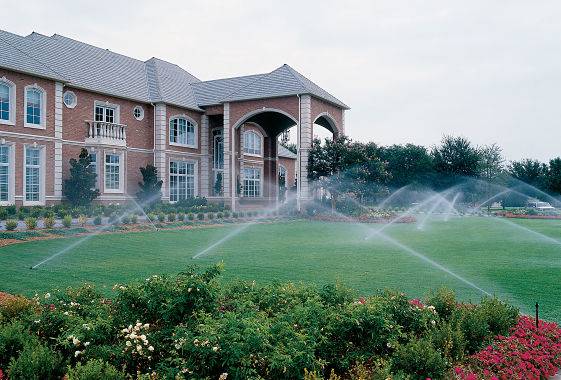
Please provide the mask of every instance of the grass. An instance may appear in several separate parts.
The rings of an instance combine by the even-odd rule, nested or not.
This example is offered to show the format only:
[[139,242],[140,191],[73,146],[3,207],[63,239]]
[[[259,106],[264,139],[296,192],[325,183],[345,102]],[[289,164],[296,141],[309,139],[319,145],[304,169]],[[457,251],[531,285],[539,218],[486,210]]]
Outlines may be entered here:
[[[206,266],[224,260],[226,270],[223,277],[225,281],[237,278],[266,282],[275,281],[309,281],[319,285],[340,281],[366,294],[385,288],[400,289],[412,297],[421,297],[430,290],[443,286],[453,288],[463,300],[479,301],[482,294],[475,289],[380,237],[364,240],[369,228],[380,228],[380,224],[368,226],[340,223],[294,221],[249,226],[236,235],[237,225],[187,230],[146,231],[138,233],[102,235],[88,238],[80,244],[34,270],[27,268],[85,238],[80,237],[20,243],[0,249],[0,290],[28,295],[68,286],[74,286],[86,281],[97,284],[108,291],[114,284],[147,277],[156,273],[175,273],[189,265]],[[561,222],[545,220],[519,220],[513,221],[491,218],[466,217],[447,221],[431,220],[421,232],[414,224],[393,225],[386,229],[387,234],[487,291],[513,303],[527,313],[532,313],[536,301],[540,302],[543,318],[561,322],[561,284],[559,277],[561,266]],[[195,261],[191,257],[228,235],[234,236]],[[528,228],[554,239],[545,239],[522,228]]]

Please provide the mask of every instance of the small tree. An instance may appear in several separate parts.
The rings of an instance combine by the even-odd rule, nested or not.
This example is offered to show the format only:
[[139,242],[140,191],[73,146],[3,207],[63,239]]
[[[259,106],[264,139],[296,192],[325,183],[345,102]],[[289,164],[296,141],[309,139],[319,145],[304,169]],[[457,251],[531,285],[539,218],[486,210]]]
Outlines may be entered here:
[[82,147],[78,160],[73,158],[69,161],[71,166],[70,171],[70,177],[64,181],[63,193],[68,201],[75,206],[85,206],[90,205],[93,200],[99,196],[99,190],[95,188],[97,175],[91,165],[92,159],[88,152],[85,148]]
[[221,172],[218,172],[216,176],[216,179],[214,185],[214,195],[217,196],[221,196],[223,192],[223,177]]
[[161,197],[161,189],[163,182],[162,180],[158,180],[158,172],[155,166],[149,164],[145,167],[139,168],[143,178],[143,182],[138,182],[139,190],[136,195],[139,200],[143,203],[153,203]]

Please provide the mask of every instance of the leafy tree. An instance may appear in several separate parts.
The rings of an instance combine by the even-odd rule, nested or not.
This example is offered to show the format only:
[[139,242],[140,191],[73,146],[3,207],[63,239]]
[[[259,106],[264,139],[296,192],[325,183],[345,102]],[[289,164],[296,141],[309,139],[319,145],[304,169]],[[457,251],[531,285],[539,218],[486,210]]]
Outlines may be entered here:
[[561,194],[561,158],[557,157],[549,161],[549,167],[547,175],[547,186],[549,191],[557,194]]
[[433,171],[433,161],[431,156],[425,147],[411,144],[405,145],[395,145],[380,148],[379,154],[382,161],[386,163],[387,170],[390,174],[389,186],[395,189],[408,185],[429,185]]
[[481,159],[481,153],[476,147],[472,146],[468,139],[461,137],[445,136],[442,141],[440,146],[433,148],[432,153],[435,171],[438,176],[435,185],[441,188],[452,186],[464,177],[478,177],[481,171],[480,165]]
[[508,172],[511,177],[517,180],[540,189],[544,189],[545,187],[548,170],[547,165],[536,160],[530,159],[524,159],[519,161],[512,161],[508,167]]
[[502,155],[502,149],[496,144],[492,144],[490,145],[486,145],[479,148],[480,156],[480,174],[482,178],[488,181],[492,182],[500,178],[504,171],[504,159]]
[[377,155],[378,148],[374,143],[365,144],[354,142],[344,135],[334,140],[326,139],[323,146],[317,138],[313,141],[308,163],[308,178],[314,182],[314,186],[328,190],[331,196],[332,209],[335,209],[338,198],[343,194],[350,194],[362,198],[371,198],[386,190],[385,184],[389,177],[384,164]]
[[63,194],[70,203],[75,206],[85,206],[90,205],[93,200],[99,196],[99,190],[95,188],[97,175],[91,165],[92,159],[86,148],[82,148],[79,155],[78,160],[73,158],[69,161],[71,166],[70,171],[70,177],[64,181],[63,188]]
[[143,203],[151,204],[158,200],[161,196],[161,189],[163,181],[158,179],[158,172],[156,167],[150,164],[145,167],[139,168],[143,178],[143,182],[138,182],[139,190],[136,195],[139,200]]

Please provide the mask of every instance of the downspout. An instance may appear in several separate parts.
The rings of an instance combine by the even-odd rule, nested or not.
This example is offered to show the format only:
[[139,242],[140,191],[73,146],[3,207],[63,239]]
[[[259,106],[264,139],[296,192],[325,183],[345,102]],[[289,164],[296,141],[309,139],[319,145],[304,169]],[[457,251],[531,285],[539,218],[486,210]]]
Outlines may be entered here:
[[297,169],[298,167],[297,174],[297,209],[300,213],[301,209],[301,181],[302,177],[301,168],[301,128],[301,99],[299,94],[297,94],[298,102],[298,108],[299,114],[298,114],[297,137]]

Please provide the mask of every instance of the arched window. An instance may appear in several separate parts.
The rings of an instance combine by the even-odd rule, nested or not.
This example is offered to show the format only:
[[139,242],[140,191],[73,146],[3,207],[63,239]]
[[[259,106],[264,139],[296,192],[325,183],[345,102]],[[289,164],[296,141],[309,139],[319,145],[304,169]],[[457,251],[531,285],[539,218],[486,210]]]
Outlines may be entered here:
[[9,124],[15,124],[15,85],[11,82],[4,78],[0,78],[0,123]]
[[191,147],[196,147],[196,124],[190,120],[184,117],[175,117],[170,120],[170,144]]
[[25,126],[29,127],[38,128],[45,128],[45,91],[37,86],[35,85],[26,87],[25,92]]
[[253,131],[247,131],[244,133],[243,148],[244,152],[248,154],[258,155],[262,155],[262,149],[261,136]]

